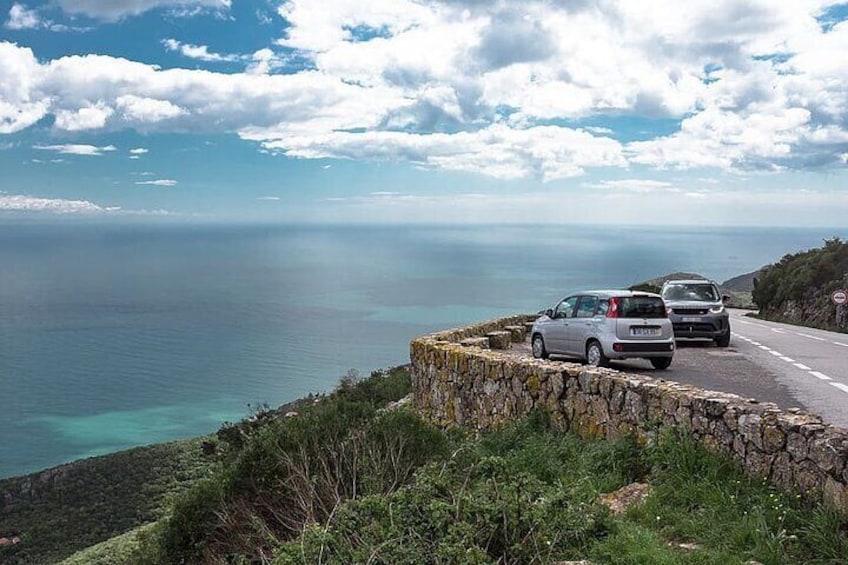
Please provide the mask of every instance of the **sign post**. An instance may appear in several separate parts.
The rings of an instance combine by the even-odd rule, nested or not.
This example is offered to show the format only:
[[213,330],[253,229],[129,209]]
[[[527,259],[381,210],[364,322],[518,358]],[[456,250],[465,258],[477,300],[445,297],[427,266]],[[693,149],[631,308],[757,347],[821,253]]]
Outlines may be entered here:
[[835,323],[837,327],[844,328],[848,312],[846,312],[846,303],[848,303],[848,292],[845,288],[835,290],[831,295],[831,300],[835,306]]

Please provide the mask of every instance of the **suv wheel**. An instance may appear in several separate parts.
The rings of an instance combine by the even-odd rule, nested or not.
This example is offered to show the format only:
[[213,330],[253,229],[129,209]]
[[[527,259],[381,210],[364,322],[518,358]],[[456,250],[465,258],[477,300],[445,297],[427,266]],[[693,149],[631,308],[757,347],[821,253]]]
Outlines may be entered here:
[[534,358],[547,359],[548,357],[548,353],[545,346],[544,341],[541,335],[537,334],[533,336],[532,343],[532,352]]
[[668,357],[655,357],[649,359],[654,368],[658,370],[663,370],[668,368],[672,362],[672,358]]
[[725,334],[715,339],[716,346],[721,347],[728,347],[730,343],[731,335],[729,331]]
[[597,367],[604,367],[608,366],[609,360],[604,353],[601,345],[598,341],[592,340],[587,344],[586,355],[587,362],[590,366]]

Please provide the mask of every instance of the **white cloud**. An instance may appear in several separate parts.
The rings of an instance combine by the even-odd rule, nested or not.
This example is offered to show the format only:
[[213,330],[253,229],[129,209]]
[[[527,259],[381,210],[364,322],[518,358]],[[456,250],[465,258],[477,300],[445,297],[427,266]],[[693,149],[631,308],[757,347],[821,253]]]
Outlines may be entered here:
[[332,132],[312,134],[300,132],[296,135],[287,135],[282,131],[245,131],[241,134],[248,139],[272,138],[263,142],[264,146],[294,157],[309,158],[342,158],[360,160],[406,161],[433,168],[476,173],[499,178],[514,179],[534,176],[545,181],[582,175],[585,168],[626,165],[619,142],[609,138],[595,137],[582,130],[549,126],[541,126],[525,129],[513,129],[503,125],[494,125],[482,130],[452,134],[418,134],[402,132],[370,132],[360,133]]
[[186,113],[184,109],[167,100],[147,97],[141,97],[129,94],[117,97],[115,102],[121,113],[123,119],[128,122],[140,124],[153,124],[165,120],[176,118]]
[[62,214],[95,214],[119,211],[120,207],[102,207],[87,200],[74,200],[54,198],[43,198],[24,195],[10,195],[0,194],[0,212],[48,212]]
[[140,148],[133,148],[129,150],[129,153],[133,155],[141,155],[145,154],[149,152],[150,151],[146,148],[138,147]]
[[98,0],[58,0],[59,4],[64,11],[71,14],[83,14],[90,17],[110,21],[115,21],[125,17],[137,15],[152,9],[163,7],[195,7],[221,10],[230,8],[231,0]]
[[111,152],[116,151],[116,147],[112,145],[104,146],[103,147],[83,144],[64,144],[60,145],[34,145],[33,149],[54,151],[64,154],[69,154],[85,156],[100,156],[107,152]]
[[188,44],[170,38],[162,40],[162,44],[170,51],[180,52],[184,56],[190,58],[208,62],[230,62],[239,60],[240,57],[236,55],[224,55],[209,51],[208,46]]
[[266,48],[256,51],[250,58],[251,61],[245,71],[250,74],[267,74],[271,71],[283,65],[286,61],[274,53],[271,49]]
[[306,212],[296,209],[291,210],[292,218],[303,220],[303,215],[308,212],[310,220],[322,222],[403,223],[409,222],[459,224],[488,224],[492,222],[530,224],[684,225],[766,225],[831,227],[839,224],[848,212],[848,193],[823,190],[787,190],[756,191],[720,190],[712,192],[665,192],[637,193],[625,191],[575,191],[558,197],[547,191],[533,191],[501,194],[461,192],[446,194],[412,194],[349,196],[322,199],[322,204]]
[[96,104],[75,110],[57,110],[55,114],[55,127],[68,131],[78,131],[103,128],[109,117],[115,112],[112,108],[105,105],[102,101],[98,101]]
[[0,134],[12,133],[29,127],[45,116],[51,104],[49,99],[36,91],[40,81],[41,67],[30,49],[18,47],[14,44],[0,41]]
[[674,186],[670,182],[647,179],[618,179],[616,180],[604,180],[599,182],[585,185],[591,188],[607,189],[612,190],[620,190],[643,193],[652,192],[660,190],[667,190]]
[[178,181],[170,179],[155,179],[157,180],[143,181],[137,181],[133,184],[140,185],[147,185],[163,187],[171,187],[177,185]]
[[34,29],[41,27],[42,23],[37,11],[28,9],[22,4],[14,3],[9,11],[9,20],[4,24],[6,28],[14,30]]
[[[245,73],[223,74],[203,70],[165,69],[108,56],[70,56],[40,63],[29,49],[0,41],[0,134],[19,131],[52,114],[57,131],[134,128],[145,131],[234,133],[269,150],[298,158],[342,158],[376,161],[404,161],[428,168],[471,172],[494,177],[552,180],[579,175],[592,167],[719,168],[727,170],[841,167],[848,149],[848,62],[848,23],[836,23],[824,31],[815,18],[833,1],[787,0],[783,2],[714,0],[629,2],[624,0],[563,2],[532,0],[521,4],[447,1],[379,0],[365,3],[353,0],[287,0],[277,11],[289,23],[278,43],[307,65],[300,73],[272,74],[275,68],[292,61],[267,48],[248,56],[214,53],[205,46],[165,40],[165,46],[205,61],[238,59],[248,65]],[[60,0],[66,9],[112,20],[158,6],[184,4],[159,0],[124,0],[106,3],[89,0]],[[650,125],[655,118],[680,121],[679,131],[626,143],[615,138],[634,139],[634,120]],[[184,3],[190,7],[213,5],[209,2]]]
[[4,27],[14,30],[41,29],[46,29],[56,32],[87,32],[93,28],[80,26],[71,26],[64,24],[58,24],[46,19],[42,18],[37,9],[28,9],[24,4],[16,3],[10,8],[9,15],[9,19],[5,22]]
[[273,196],[260,196],[262,197],[257,197],[256,200],[263,201],[279,201],[281,197]]
[[177,40],[168,38],[161,42],[169,51],[179,52],[186,57],[207,62],[240,62],[247,63],[245,72],[249,74],[266,74],[285,65],[288,59],[268,48],[259,49],[251,55],[221,54],[209,51],[209,47],[205,45],[196,45],[183,43]]
[[96,215],[147,216],[174,216],[173,212],[161,209],[124,209],[118,206],[103,206],[87,200],[80,200],[57,198],[46,198],[27,195],[11,194],[0,191],[0,214],[6,213],[13,214],[32,214],[77,215],[81,216]]

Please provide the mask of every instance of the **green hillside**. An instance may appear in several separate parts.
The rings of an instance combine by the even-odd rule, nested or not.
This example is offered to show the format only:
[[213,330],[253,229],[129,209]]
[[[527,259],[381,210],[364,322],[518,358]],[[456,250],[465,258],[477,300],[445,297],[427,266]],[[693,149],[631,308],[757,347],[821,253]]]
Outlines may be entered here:
[[848,331],[848,312],[845,308],[837,309],[830,300],[830,295],[834,290],[848,287],[848,244],[837,237],[826,241],[822,247],[784,256],[779,262],[764,269],[755,280],[753,299],[759,307],[761,316],[768,319],[833,330]]
[[178,495],[214,469],[215,463],[203,455],[202,447],[205,437],[143,447],[79,461],[22,477],[0,480],[0,534],[14,534],[20,537],[20,543],[0,548],[0,562],[7,564],[37,564],[54,563],[80,550],[142,525],[162,518]]

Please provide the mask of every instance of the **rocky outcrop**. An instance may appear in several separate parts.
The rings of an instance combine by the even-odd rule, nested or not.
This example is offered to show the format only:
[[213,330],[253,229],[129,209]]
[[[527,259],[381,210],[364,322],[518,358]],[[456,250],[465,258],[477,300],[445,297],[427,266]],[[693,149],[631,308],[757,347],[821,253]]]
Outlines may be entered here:
[[848,513],[848,430],[827,425],[817,416],[797,411],[782,411],[775,405],[729,394],[707,391],[688,385],[570,363],[516,357],[507,351],[480,347],[467,339],[523,325],[533,316],[516,316],[424,336],[413,340],[410,347],[415,407],[425,418],[442,427],[461,426],[479,430],[491,429],[536,409],[546,409],[561,426],[585,437],[613,438],[627,433],[645,441],[666,429],[680,429],[708,448],[736,458],[749,474],[766,478],[782,488],[795,489],[813,498],[822,498]]

